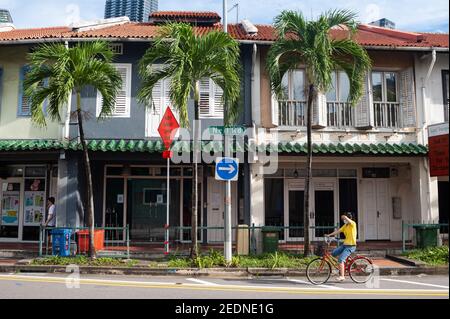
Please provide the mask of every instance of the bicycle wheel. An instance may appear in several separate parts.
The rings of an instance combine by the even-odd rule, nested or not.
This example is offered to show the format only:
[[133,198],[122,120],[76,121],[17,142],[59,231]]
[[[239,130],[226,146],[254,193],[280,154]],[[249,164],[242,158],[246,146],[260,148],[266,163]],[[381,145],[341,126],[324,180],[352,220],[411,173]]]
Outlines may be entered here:
[[371,260],[365,257],[356,257],[352,262],[349,267],[349,273],[350,277],[355,283],[359,283],[360,284],[368,282],[372,277],[375,271],[374,266]]
[[322,258],[318,258],[313,260],[308,264],[306,271],[306,275],[308,279],[312,284],[316,285],[320,285],[326,283],[329,279],[331,275],[332,270],[331,266],[328,261],[327,261]]

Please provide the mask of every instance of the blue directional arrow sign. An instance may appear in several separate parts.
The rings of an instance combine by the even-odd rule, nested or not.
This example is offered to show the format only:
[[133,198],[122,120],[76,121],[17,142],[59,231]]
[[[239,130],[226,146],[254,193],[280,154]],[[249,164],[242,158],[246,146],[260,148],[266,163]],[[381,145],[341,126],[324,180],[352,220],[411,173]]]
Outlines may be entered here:
[[236,181],[238,180],[239,170],[239,161],[238,159],[230,158],[217,158],[216,163],[216,180],[223,181]]

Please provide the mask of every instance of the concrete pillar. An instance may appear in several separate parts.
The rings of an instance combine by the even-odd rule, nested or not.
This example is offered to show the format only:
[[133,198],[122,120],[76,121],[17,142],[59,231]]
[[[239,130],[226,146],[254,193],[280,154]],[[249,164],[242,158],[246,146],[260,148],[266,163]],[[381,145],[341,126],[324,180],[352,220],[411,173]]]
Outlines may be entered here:
[[430,178],[427,158],[419,158],[411,164],[411,177],[413,196],[415,203],[411,206],[415,208],[414,217],[415,221],[419,221],[430,222],[438,220],[439,216],[438,205],[438,193],[437,180],[434,178]]
[[57,217],[56,222],[58,227],[62,227],[66,226],[67,222],[67,183],[68,179],[67,170],[67,162],[64,158],[64,153],[61,153],[60,159],[58,161],[58,175],[57,186],[58,192],[57,190],[56,209]]
[[[265,226],[265,216],[264,193],[264,177],[261,172],[262,164],[252,164],[251,175],[250,190],[251,188],[251,207],[250,224],[257,226]],[[256,246],[257,254],[262,253],[262,234],[261,229],[255,231]]]

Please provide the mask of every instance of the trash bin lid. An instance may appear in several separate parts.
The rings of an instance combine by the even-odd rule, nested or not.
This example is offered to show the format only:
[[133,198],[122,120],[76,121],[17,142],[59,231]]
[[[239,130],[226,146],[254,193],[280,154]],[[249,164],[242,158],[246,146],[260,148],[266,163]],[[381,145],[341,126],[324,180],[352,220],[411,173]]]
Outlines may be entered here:
[[262,228],[262,232],[279,232],[283,229],[281,227],[273,226],[265,226]]
[[51,233],[56,235],[59,234],[67,234],[67,233],[71,234],[72,230],[73,229],[67,228],[60,228],[56,229],[53,229],[51,232]]
[[440,227],[440,225],[438,224],[426,224],[422,225],[414,225],[413,228],[418,229],[424,230],[429,229],[439,229]]

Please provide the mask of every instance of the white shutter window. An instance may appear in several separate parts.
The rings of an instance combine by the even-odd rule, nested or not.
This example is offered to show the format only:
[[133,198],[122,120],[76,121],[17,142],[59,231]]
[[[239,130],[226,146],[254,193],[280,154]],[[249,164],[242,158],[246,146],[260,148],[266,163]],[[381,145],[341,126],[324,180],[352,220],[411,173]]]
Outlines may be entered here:
[[370,84],[370,73],[365,78],[363,89],[363,95],[360,100],[355,107],[356,121],[356,125],[355,125],[357,129],[367,130],[373,128],[373,113],[372,92]]
[[210,79],[206,78],[202,78],[200,81],[199,86],[200,99],[199,104],[199,112],[200,118],[206,117],[210,117],[210,113],[211,95],[212,97],[211,90],[211,83]]
[[223,97],[224,93],[221,87],[216,84],[212,79],[208,78],[202,78],[199,83],[200,97],[199,112],[200,118],[223,118],[224,114],[224,108]]
[[313,117],[312,124],[313,128],[317,129],[321,129],[326,127],[327,126],[326,109],[326,97],[323,93],[319,92],[318,93],[313,104]]
[[213,106],[214,108],[213,113],[212,111],[214,117],[223,118],[224,116],[224,103],[223,99],[224,93],[221,87],[215,83],[211,80],[214,92],[213,99],[214,97],[214,102]]
[[153,86],[152,97],[152,104],[147,110],[147,132],[150,137],[159,137],[158,129],[163,113],[163,108],[165,103],[164,100],[164,81],[159,81]]
[[415,93],[414,76],[414,72],[412,66],[400,72],[399,86],[400,90],[400,106],[402,117],[402,121],[403,127],[415,127],[416,123],[416,112]]
[[[122,79],[122,86],[119,91],[116,97],[116,102],[114,110],[111,117],[116,118],[130,118],[131,98],[131,88],[132,68],[132,64],[114,64],[115,68],[119,73]],[[97,92],[97,117],[100,115],[103,102],[100,92]]]

